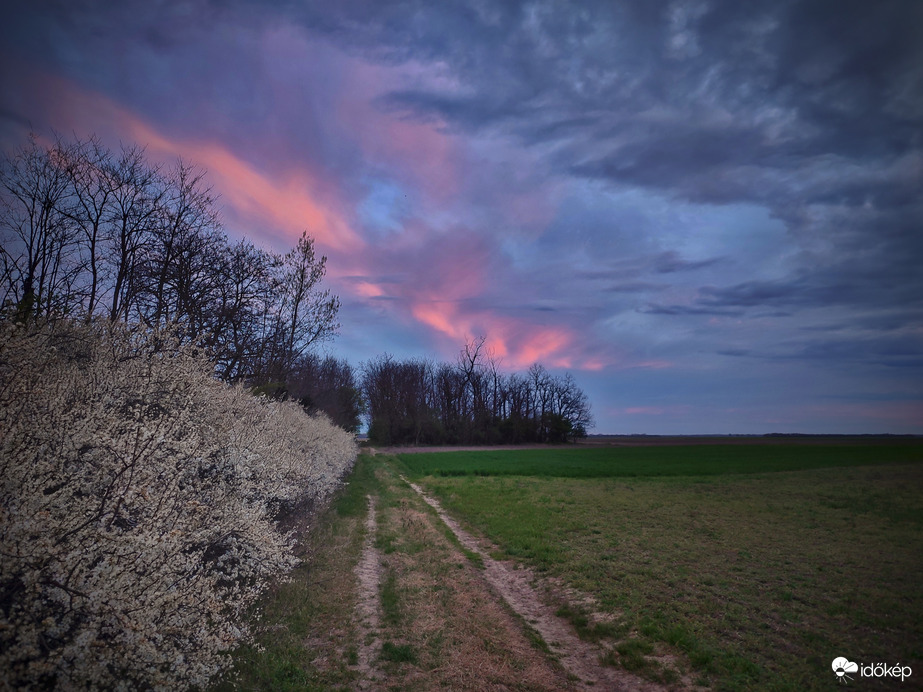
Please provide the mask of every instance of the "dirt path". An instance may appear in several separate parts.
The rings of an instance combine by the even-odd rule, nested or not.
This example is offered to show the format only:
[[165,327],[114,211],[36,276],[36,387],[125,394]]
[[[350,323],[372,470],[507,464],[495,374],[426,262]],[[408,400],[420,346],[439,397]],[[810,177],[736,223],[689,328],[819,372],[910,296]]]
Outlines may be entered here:
[[359,689],[376,689],[383,677],[377,666],[377,662],[381,644],[379,634],[381,618],[379,592],[382,570],[380,556],[375,546],[375,540],[377,528],[375,498],[369,495],[368,500],[369,509],[365,525],[366,534],[361,557],[355,569],[359,584],[359,598],[357,603],[358,659],[357,667],[360,673]]
[[567,621],[555,615],[554,610],[542,602],[532,584],[532,574],[526,569],[515,569],[490,557],[481,547],[476,539],[468,533],[444,511],[438,501],[426,494],[421,487],[401,478],[430,505],[463,545],[480,556],[484,564],[484,578],[497,594],[535,629],[549,646],[565,669],[577,678],[582,689],[593,690],[624,690],[657,691],[667,689],[644,680],[625,671],[602,665],[599,660],[602,653],[600,648],[580,639]]

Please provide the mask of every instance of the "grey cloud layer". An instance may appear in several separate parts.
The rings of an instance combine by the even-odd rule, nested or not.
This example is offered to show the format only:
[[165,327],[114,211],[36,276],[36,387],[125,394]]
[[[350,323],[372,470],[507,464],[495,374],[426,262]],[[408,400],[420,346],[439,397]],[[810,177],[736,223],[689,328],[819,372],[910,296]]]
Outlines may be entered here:
[[[29,44],[32,54],[168,124],[190,118],[177,104],[179,93],[211,133],[251,158],[298,156],[321,162],[340,184],[345,206],[361,199],[362,180],[372,166],[360,146],[343,138],[326,106],[340,85],[339,53],[410,76],[380,91],[374,106],[381,115],[433,123],[472,149],[502,142],[514,156],[473,157],[458,201],[445,212],[466,233],[483,264],[491,263],[482,292],[464,298],[483,311],[561,319],[602,348],[630,343],[640,357],[680,362],[688,353],[711,355],[707,368],[748,359],[846,368],[857,378],[850,391],[874,392],[886,386],[877,373],[883,363],[923,382],[923,287],[923,4],[914,0],[761,0],[510,2],[483,0],[432,2],[171,2],[106,4],[56,1],[0,34],[9,46]],[[387,263],[377,281],[390,290],[377,301],[400,302],[389,278],[398,274],[435,291],[444,259],[443,238],[420,232],[422,246],[400,247],[387,232],[370,240]],[[255,55],[260,33],[292,27],[319,40],[289,73]],[[544,214],[518,228],[505,200],[547,188],[561,192]],[[263,128],[260,137],[248,137],[250,126]]]
[[[413,3],[348,3],[323,16],[309,12],[305,21],[372,50],[381,60],[445,62],[460,85],[455,90],[409,89],[388,95],[384,105],[422,119],[437,116],[450,127],[469,132],[499,130],[546,149],[556,172],[602,180],[616,186],[639,186],[700,203],[759,203],[787,224],[795,247],[806,251],[788,279],[702,289],[702,304],[739,306],[880,301],[882,307],[923,298],[923,272],[906,270],[906,258],[922,255],[923,183],[923,41],[923,4],[912,0],[877,2],[648,2],[612,3],[438,3],[425,8]],[[819,253],[813,250],[821,238],[827,246]]]

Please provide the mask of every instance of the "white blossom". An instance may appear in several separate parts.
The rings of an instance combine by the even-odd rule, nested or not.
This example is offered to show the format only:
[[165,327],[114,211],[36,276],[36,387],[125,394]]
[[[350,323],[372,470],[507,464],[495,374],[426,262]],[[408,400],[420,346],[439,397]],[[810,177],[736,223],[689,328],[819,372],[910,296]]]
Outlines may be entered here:
[[109,324],[88,326],[59,322],[54,327],[26,328],[0,324],[0,678],[12,687],[180,689],[204,684],[228,664],[227,652],[250,637],[244,614],[268,583],[293,567],[292,536],[279,532],[272,513],[302,500],[326,497],[353,464],[357,452],[353,436],[291,403],[266,401],[212,379],[208,361],[191,346],[179,346],[166,332],[154,333]]

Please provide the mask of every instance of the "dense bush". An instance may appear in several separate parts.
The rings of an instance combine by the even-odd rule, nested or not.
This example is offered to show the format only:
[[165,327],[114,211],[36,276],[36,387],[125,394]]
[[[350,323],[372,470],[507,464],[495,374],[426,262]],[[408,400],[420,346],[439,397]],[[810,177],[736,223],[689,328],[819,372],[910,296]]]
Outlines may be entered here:
[[353,437],[322,418],[308,416],[294,403],[267,401],[212,379],[213,366],[194,345],[181,345],[166,333],[151,333],[110,324],[80,325],[61,320],[54,326],[26,327],[0,323],[0,661],[0,678],[14,687],[169,689],[200,686],[227,664],[227,651],[248,637],[244,614],[269,580],[293,566],[292,537],[278,531],[272,517],[280,506],[327,495],[356,459]]

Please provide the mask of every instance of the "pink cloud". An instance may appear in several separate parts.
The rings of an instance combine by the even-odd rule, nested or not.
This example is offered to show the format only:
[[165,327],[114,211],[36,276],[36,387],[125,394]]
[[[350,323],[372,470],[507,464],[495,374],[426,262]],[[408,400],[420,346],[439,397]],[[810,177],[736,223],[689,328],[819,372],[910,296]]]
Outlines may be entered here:
[[361,239],[337,211],[319,201],[312,191],[320,186],[315,182],[316,175],[306,167],[275,176],[267,175],[241,159],[224,146],[216,143],[170,138],[159,133],[141,119],[128,114],[125,119],[125,127],[135,140],[146,143],[149,150],[172,156],[183,156],[208,170],[209,180],[222,195],[221,201],[232,208],[242,219],[258,228],[268,221],[290,237],[296,237],[305,229],[321,247],[342,251],[358,249],[363,244]]
[[[521,285],[507,256],[500,252],[493,239],[461,227],[439,234],[416,221],[407,225],[402,232],[343,260],[352,263],[353,274],[349,286],[350,292],[412,327],[423,327],[443,355],[454,354],[467,340],[485,336],[487,347],[506,369],[523,369],[538,361],[548,367],[600,371],[612,365],[618,356],[613,350],[600,351],[598,344],[579,328],[567,322],[568,315],[511,310],[509,303],[528,299],[528,287]],[[517,296],[516,290],[525,291],[527,295]],[[492,296],[500,302],[492,304]]]
[[445,338],[447,348],[456,349],[468,340],[480,336],[486,336],[486,346],[493,356],[501,359],[504,368],[523,369],[534,363],[539,362],[549,367],[599,370],[607,366],[607,362],[598,357],[588,356],[580,352],[578,332],[570,327],[539,325],[520,318],[499,315],[486,310],[465,310],[460,302],[449,300],[419,301],[412,302],[411,313],[415,319]]
[[567,327],[549,327],[531,324],[525,320],[501,317],[486,311],[463,312],[456,303],[445,301],[433,301],[413,304],[412,311],[413,317],[450,340],[450,347],[458,347],[467,340],[479,336],[486,336],[486,346],[493,355],[501,359],[504,367],[523,369],[537,361],[551,367],[581,367],[581,360],[578,355],[570,352],[576,335]]
[[353,290],[355,294],[363,298],[376,298],[384,296],[385,293],[382,287],[373,283],[364,281],[361,281],[354,284]]
[[562,367],[571,367],[572,361],[568,354],[569,350],[573,343],[575,336],[569,329],[560,327],[553,328],[547,327],[538,327],[530,330],[526,338],[519,344],[518,357],[520,361],[538,362],[547,359],[554,359],[552,364]]
[[[520,369],[538,361],[550,367],[582,367],[587,358],[580,354],[578,332],[565,325],[537,324],[521,317],[495,311],[488,306],[490,296],[511,270],[490,240],[461,228],[439,237],[435,243],[433,235],[420,235],[421,229],[412,225],[380,255],[371,249],[362,255],[367,267],[352,290],[370,298],[387,297],[396,299],[389,304],[391,310],[406,311],[406,317],[430,330],[445,350],[454,352],[470,339],[485,335],[487,346],[494,356],[502,359],[504,367]],[[374,267],[388,265],[403,281],[395,281],[393,275],[378,283],[371,277]],[[603,366],[598,356],[588,364],[595,369]]]
[[493,355],[501,359],[505,367],[522,369],[538,361],[552,367],[573,367],[577,360],[568,351],[575,337],[567,328],[553,328],[536,325],[517,319],[502,318],[486,311],[465,313],[453,302],[435,301],[428,303],[415,303],[412,308],[413,317],[450,340],[449,347],[456,348],[473,337],[486,336],[486,346]]
[[344,214],[327,201],[326,185],[321,172],[312,170],[307,162],[280,172],[267,172],[244,160],[223,144],[187,136],[176,136],[166,133],[120,104],[99,93],[84,89],[66,79],[32,70],[16,88],[28,102],[23,110],[47,113],[48,126],[57,131],[85,136],[96,134],[110,142],[135,142],[145,147],[152,158],[166,161],[178,157],[206,169],[208,182],[220,196],[219,203],[246,228],[259,233],[270,225],[291,241],[306,229],[322,249],[349,251],[362,247],[362,240],[346,220]]

